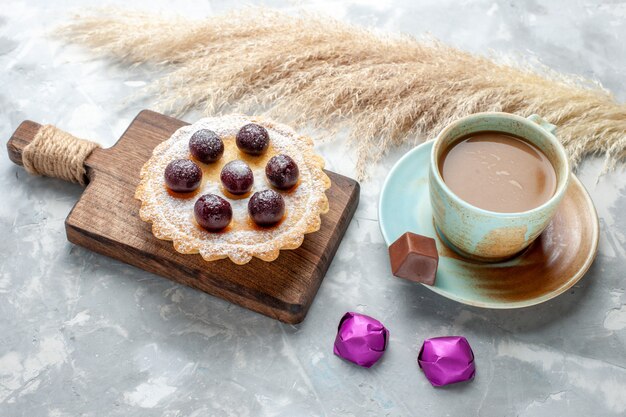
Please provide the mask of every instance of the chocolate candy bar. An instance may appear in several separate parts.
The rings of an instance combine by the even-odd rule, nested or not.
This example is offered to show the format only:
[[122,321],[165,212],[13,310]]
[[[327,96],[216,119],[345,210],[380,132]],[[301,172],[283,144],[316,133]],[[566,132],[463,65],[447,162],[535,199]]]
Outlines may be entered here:
[[413,233],[407,232],[398,238],[389,248],[389,253],[392,272],[395,276],[413,281],[434,286],[438,264],[438,255],[435,240],[431,238]]

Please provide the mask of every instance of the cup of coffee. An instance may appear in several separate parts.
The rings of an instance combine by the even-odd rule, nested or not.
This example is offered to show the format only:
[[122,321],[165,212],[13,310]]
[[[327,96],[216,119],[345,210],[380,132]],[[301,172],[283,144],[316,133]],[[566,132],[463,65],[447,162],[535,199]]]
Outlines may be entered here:
[[526,118],[507,113],[490,112],[474,114],[458,120],[445,128],[437,137],[432,148],[429,175],[430,198],[437,232],[446,245],[464,257],[485,262],[497,262],[512,257],[527,248],[547,227],[564,195],[569,182],[570,168],[565,150],[554,135],[556,128],[536,114]]

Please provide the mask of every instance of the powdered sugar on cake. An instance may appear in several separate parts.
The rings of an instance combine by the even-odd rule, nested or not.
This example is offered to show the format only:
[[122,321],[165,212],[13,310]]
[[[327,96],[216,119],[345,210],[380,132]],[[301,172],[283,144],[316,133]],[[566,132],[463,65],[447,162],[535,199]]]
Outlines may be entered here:
[[[156,147],[151,158],[141,170],[141,180],[135,195],[142,203],[140,214],[142,220],[151,222],[153,233],[157,238],[172,241],[175,249],[179,252],[187,254],[199,253],[205,260],[210,261],[227,257],[237,264],[247,263],[253,256],[268,261],[275,260],[281,249],[293,249],[300,246],[306,233],[317,231],[321,225],[320,214],[328,212],[328,201],[324,191],[330,187],[330,179],[323,173],[324,160],[314,153],[312,139],[298,135],[289,127],[267,119],[237,115],[205,118],[191,125],[180,128],[167,140]],[[286,212],[282,222],[271,228],[250,227],[250,221],[247,209],[249,198],[231,198],[224,193],[219,178],[219,171],[224,164],[238,158],[238,151],[234,143],[234,136],[242,126],[252,122],[266,127],[270,137],[270,145],[275,152],[289,155],[298,165],[300,172],[300,181],[295,189],[281,193],[285,202]],[[164,184],[163,173],[168,163],[176,159],[190,158],[188,143],[192,134],[199,129],[210,129],[222,138],[227,150],[219,163],[206,165],[204,177],[199,191],[191,197],[182,198],[170,194]],[[217,194],[230,202],[233,212],[232,224],[221,232],[210,232],[199,227],[194,218],[193,207],[198,197],[208,193]],[[253,192],[271,188],[265,176],[264,164],[250,164],[254,177]]]

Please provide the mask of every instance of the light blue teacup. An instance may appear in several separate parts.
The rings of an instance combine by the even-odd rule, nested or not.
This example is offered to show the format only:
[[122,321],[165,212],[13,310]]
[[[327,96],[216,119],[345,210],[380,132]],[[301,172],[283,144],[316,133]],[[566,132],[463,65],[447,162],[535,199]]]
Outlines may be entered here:
[[[436,138],[432,149],[429,173],[430,196],[435,226],[442,240],[452,249],[464,257],[485,262],[496,262],[510,258],[527,248],[543,231],[551,220],[566,191],[570,176],[570,168],[567,156],[563,147],[554,135],[556,127],[537,115],[526,118],[507,113],[489,112],[473,114],[458,120],[446,127]],[[545,154],[555,169],[557,180],[556,190],[552,198],[542,205],[527,211],[515,213],[502,213],[485,210],[471,205],[454,194],[443,181],[438,164],[442,153],[458,139],[469,134],[480,131],[496,131],[511,134],[524,139],[536,146]]]

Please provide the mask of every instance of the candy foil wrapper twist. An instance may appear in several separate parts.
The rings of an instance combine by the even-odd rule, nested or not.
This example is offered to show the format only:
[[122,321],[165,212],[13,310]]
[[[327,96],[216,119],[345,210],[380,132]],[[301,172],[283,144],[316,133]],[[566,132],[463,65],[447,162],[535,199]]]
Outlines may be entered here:
[[382,323],[375,319],[366,315],[352,312],[348,312],[342,318],[338,327],[338,332],[334,344],[334,354],[357,365],[369,368],[381,358],[385,351],[389,336],[389,332]]
[[433,386],[442,386],[472,379],[475,374],[474,356],[471,348],[465,337],[459,336],[449,336],[426,339],[423,344],[418,356],[418,362],[424,373]]

